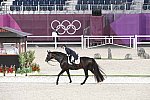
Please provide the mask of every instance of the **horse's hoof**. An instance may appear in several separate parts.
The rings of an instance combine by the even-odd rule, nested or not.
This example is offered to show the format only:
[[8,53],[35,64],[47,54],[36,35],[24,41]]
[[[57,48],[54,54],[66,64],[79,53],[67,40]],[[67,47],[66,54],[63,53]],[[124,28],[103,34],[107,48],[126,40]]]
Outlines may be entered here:
[[58,83],[55,84],[58,85]]
[[82,86],[84,83],[81,83]]
[[68,82],[71,83],[72,83],[72,81]]

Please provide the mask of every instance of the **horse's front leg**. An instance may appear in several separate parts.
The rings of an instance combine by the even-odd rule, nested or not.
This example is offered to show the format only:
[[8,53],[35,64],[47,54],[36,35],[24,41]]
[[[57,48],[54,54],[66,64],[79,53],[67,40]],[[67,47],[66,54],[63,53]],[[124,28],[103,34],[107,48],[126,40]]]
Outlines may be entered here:
[[85,84],[86,81],[89,75],[88,74],[88,70],[86,69],[84,69],[85,75],[85,79],[81,84],[81,85]]
[[70,75],[70,73],[68,69],[67,71],[66,71],[70,81],[71,84],[72,81]]
[[57,86],[58,84],[59,78],[61,74],[65,72],[65,70],[61,70],[61,71],[58,75],[56,83]]

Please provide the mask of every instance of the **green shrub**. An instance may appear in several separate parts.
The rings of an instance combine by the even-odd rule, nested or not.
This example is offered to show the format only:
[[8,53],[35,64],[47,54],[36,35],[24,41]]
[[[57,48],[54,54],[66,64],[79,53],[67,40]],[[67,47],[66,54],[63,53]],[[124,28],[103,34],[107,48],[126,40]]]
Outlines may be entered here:
[[21,53],[20,55],[19,53],[19,58],[20,68],[17,69],[17,73],[22,73],[20,74],[27,73],[31,73],[33,71],[38,71],[39,72],[40,71],[40,67],[39,64],[33,63],[33,62],[35,58],[35,51],[33,51],[29,50],[29,51]]

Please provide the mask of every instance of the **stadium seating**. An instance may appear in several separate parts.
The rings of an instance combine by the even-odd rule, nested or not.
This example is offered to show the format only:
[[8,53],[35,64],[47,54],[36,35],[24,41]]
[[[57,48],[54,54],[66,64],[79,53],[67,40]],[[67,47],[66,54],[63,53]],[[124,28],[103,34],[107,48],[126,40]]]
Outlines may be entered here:
[[[129,10],[132,3],[132,0],[78,0],[77,4],[75,8],[77,9],[75,10],[88,10],[88,5],[90,5],[90,10],[98,9],[109,10],[111,9],[111,4],[116,5],[116,6],[120,5],[119,8],[119,9],[124,10],[125,8],[126,5],[126,8],[128,10]],[[125,5],[122,4],[127,4]],[[115,6],[114,7],[115,9]]]
[[149,0],[144,0],[144,4],[145,4],[149,3]]
[[77,4],[119,4],[123,3],[132,2],[132,0],[78,0]]
[[143,9],[144,10],[150,10],[150,0],[144,0]]
[[[10,10],[13,11],[23,11],[21,10],[26,11],[51,11],[56,9],[57,10],[61,11],[65,8],[64,7],[66,0],[14,0],[11,6],[10,5]],[[77,3],[77,5],[75,5],[75,9],[78,10],[88,10],[101,9],[106,10],[117,9],[115,8],[122,10],[129,10],[132,3],[132,0],[78,0]],[[146,3],[150,1],[148,0],[143,1]],[[146,7],[145,9],[147,9]],[[112,5],[114,6],[111,6]],[[144,10],[144,7],[143,8]]]
[[20,11],[22,8],[23,5],[23,11],[38,11],[36,10],[43,11],[47,11],[48,10],[49,11],[54,10],[56,4],[56,10],[63,10],[63,6],[65,5],[65,1],[67,0],[17,0],[13,1],[13,2],[11,6],[10,7],[11,12],[12,11],[16,10],[14,11]]

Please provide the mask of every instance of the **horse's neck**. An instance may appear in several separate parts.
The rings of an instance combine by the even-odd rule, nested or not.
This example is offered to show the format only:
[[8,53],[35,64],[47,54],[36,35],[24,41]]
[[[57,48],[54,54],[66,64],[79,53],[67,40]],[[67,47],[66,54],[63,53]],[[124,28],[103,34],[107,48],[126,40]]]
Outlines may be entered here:
[[60,64],[62,61],[63,59],[64,61],[65,57],[66,56],[55,56],[55,60],[57,60]]
[[60,64],[61,61],[62,60],[57,57],[55,57],[55,61],[56,59]]

